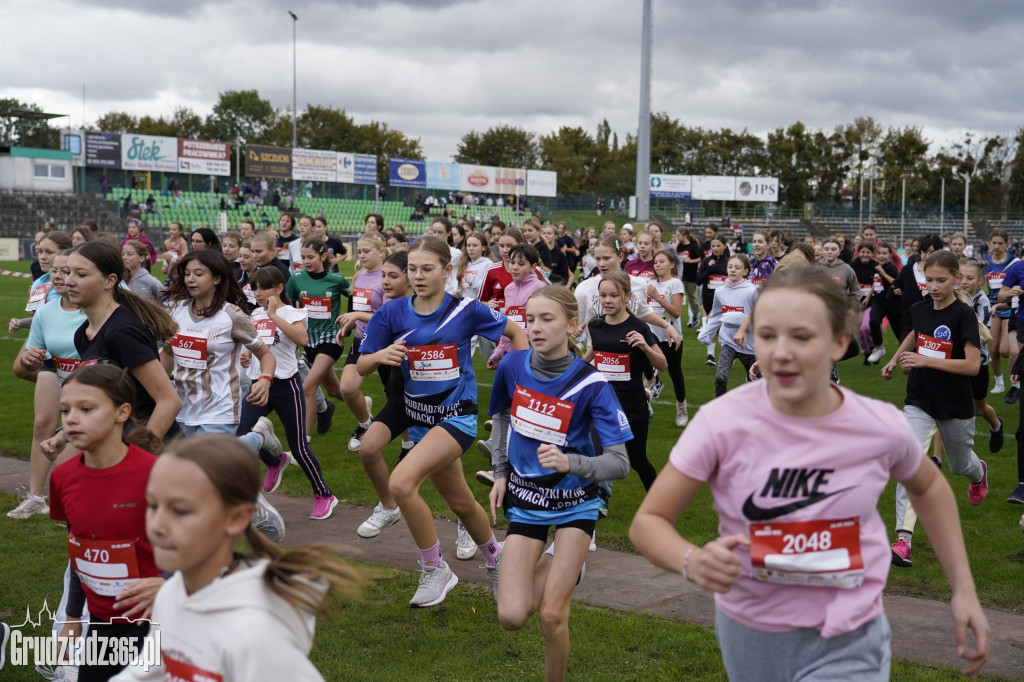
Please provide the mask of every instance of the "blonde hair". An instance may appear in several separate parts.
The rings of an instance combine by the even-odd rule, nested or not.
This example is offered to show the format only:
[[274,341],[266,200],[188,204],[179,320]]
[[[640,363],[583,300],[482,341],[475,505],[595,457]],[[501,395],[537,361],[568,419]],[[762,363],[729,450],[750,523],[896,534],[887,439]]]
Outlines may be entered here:
[[631,282],[629,276],[621,270],[612,270],[601,275],[601,279],[599,284],[607,281],[611,282],[619,288],[623,299],[623,308],[627,313],[632,314],[628,306],[632,293]]
[[[568,321],[579,318],[578,303],[573,292],[563,285],[550,284],[532,293],[529,298],[542,297],[549,299],[561,307]],[[578,355],[580,354],[579,349],[574,340],[571,333],[567,333],[567,348],[569,352]]]
[[[959,258],[950,252],[943,250],[936,250],[926,257],[922,269],[923,273],[930,267],[940,267],[946,269],[955,278],[960,275],[961,264]],[[991,331],[977,318],[980,340],[983,345],[991,340]],[[956,298],[969,306],[971,305],[970,299],[963,290],[958,287],[953,291]]]

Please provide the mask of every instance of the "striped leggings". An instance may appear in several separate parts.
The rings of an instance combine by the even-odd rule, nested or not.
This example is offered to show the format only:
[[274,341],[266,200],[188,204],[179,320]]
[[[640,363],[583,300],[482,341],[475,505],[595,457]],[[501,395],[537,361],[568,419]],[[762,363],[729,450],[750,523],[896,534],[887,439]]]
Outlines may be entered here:
[[[278,414],[283,426],[291,453],[309,480],[316,495],[323,497],[331,497],[332,493],[324,478],[318,459],[311,451],[306,440],[305,419],[305,400],[301,381],[297,373],[287,380],[275,379],[270,388],[267,404],[263,406],[256,406],[246,401],[242,402],[241,413],[236,435],[241,436],[250,432],[260,417],[265,416],[273,410]],[[276,466],[281,462],[268,455],[266,451],[261,449],[260,458],[269,466]]]

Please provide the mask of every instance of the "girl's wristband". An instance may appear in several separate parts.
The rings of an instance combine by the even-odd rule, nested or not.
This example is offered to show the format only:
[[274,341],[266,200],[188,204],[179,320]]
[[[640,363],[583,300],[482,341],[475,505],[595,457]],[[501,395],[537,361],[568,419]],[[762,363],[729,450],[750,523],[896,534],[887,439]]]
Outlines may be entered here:
[[695,546],[688,549],[684,556],[681,573],[684,578],[691,582],[695,582],[689,573],[689,563],[693,554],[697,549]]
[[268,374],[262,374],[257,377],[257,381],[264,379],[265,379],[269,380],[272,385],[274,378],[272,375]]

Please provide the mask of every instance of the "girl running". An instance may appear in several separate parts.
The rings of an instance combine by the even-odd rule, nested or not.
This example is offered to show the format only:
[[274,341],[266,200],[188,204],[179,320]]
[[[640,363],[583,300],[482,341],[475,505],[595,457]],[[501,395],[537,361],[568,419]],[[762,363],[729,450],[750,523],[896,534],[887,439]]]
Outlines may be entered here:
[[[849,347],[848,302],[821,268],[795,265],[773,275],[764,286],[752,314],[757,356],[765,378],[737,389],[702,407],[671,452],[669,461],[633,519],[629,539],[653,563],[715,593],[717,637],[728,676],[733,680],[790,680],[803,678],[880,680],[889,678],[889,631],[881,602],[887,574],[885,531],[876,507],[890,476],[904,483],[918,508],[953,591],[952,609],[961,655],[970,661],[963,673],[975,676],[987,659],[990,630],[975,593],[951,489],[935,468],[924,460],[919,444],[894,406],[857,395],[830,382],[830,370]],[[718,538],[701,547],[679,536],[674,525],[705,480],[709,484],[719,518]],[[750,458],[750,442],[785,443],[763,457]],[[966,629],[974,632],[976,648],[967,651]]]
[[[383,529],[398,522],[402,517],[397,503],[389,488],[389,474],[387,465],[382,456],[384,450],[390,442],[399,436],[406,427],[404,400],[404,383],[401,372],[391,365],[381,365],[378,369],[382,377],[386,399],[385,406],[375,416],[361,443],[359,450],[360,459],[370,481],[378,495],[379,501],[370,517],[357,528],[359,537],[370,538],[378,536]],[[387,300],[409,298],[413,292],[405,271],[408,263],[407,252],[403,251],[390,255],[382,267],[382,287]],[[402,444],[399,462],[403,460],[413,446],[406,431]],[[473,554],[477,546],[473,544]]]
[[[132,412],[137,420],[144,421],[147,429],[161,439],[174,424],[182,404],[160,360],[156,344],[167,342],[177,331],[177,325],[162,306],[139,297],[121,286],[125,269],[118,247],[101,240],[94,240],[78,247],[69,255],[66,285],[70,301],[80,306],[87,319],[74,333],[74,344],[83,363],[113,364],[128,370],[134,387],[135,401]],[[63,442],[54,452],[63,448]]]
[[[54,259],[62,251],[72,248],[71,238],[65,232],[49,231],[38,242],[35,247],[39,264],[43,274],[32,282],[29,288],[29,293],[25,309],[30,315],[25,318],[11,318],[9,325],[9,334],[13,334],[22,329],[30,329],[32,322],[32,315],[46,303],[60,298],[60,294],[55,291],[51,282]],[[29,378],[19,374],[19,368],[16,362],[14,371],[16,375],[22,378]]]
[[[119,648],[134,640],[140,651],[149,628],[149,619],[155,594],[164,582],[154,561],[152,548],[145,534],[145,486],[157,457],[149,452],[160,448],[160,440],[133,421],[132,406],[136,400],[130,373],[108,364],[80,368],[66,378],[59,401],[65,437],[81,454],[54,469],[50,483],[51,519],[67,523],[68,537],[67,545],[71,567],[66,621],[58,636],[75,639],[82,633],[82,606],[88,605],[90,637],[99,639],[97,651],[110,651],[107,640],[114,640]],[[82,665],[78,669],[80,681],[107,680],[124,666]]]
[[857,257],[851,261],[850,266],[853,270],[857,280],[860,296],[860,322],[857,334],[857,339],[864,357],[863,365],[867,366],[873,364],[871,357],[878,357],[877,348],[882,347],[884,352],[880,323],[877,327],[872,324],[872,302],[875,295],[875,290],[876,279],[881,280],[879,273],[880,266],[878,261],[874,259],[875,246],[873,242],[862,241],[857,248]]
[[556,229],[552,224],[545,224],[539,231],[542,243],[548,248],[550,255],[551,282],[571,286],[574,278],[569,266],[567,256],[557,238]]
[[750,276],[751,281],[757,289],[761,288],[767,278],[771,276],[778,263],[777,259],[770,253],[767,232],[760,230],[753,232],[751,239]]
[[388,301],[369,322],[357,368],[365,377],[382,364],[400,367],[405,380],[405,410],[414,447],[393,472],[389,484],[419,550],[422,572],[418,589],[409,605],[423,608],[441,603],[459,579],[443,560],[430,509],[418,492],[421,484],[429,478],[483,552],[492,581],[497,581],[499,546],[487,522],[487,516],[468,488],[459,458],[473,442],[477,431],[476,381],[469,355],[471,338],[475,333],[495,341],[503,334],[513,340],[513,350],[527,347],[523,329],[495,310],[471,299],[456,299],[445,292],[445,283],[452,269],[448,245],[435,237],[423,237],[409,246],[407,271],[416,294],[412,299]]
[[[290,268],[293,273],[299,270],[303,269],[303,261],[301,255],[301,249],[303,244],[313,236],[313,222],[311,217],[307,215],[301,215],[298,219],[298,239],[289,242],[287,245],[290,263]],[[325,269],[330,270],[331,262],[331,258],[328,251],[328,257],[325,263]],[[322,239],[324,242],[326,250],[326,240]]]
[[[665,249],[654,255],[653,262],[657,280],[648,286],[648,299],[652,311],[674,327],[681,334],[681,316],[684,306],[684,284],[675,276],[678,269],[675,253],[670,249]],[[688,418],[684,377],[681,370],[682,346],[674,346],[670,344],[664,330],[658,327],[648,325],[658,341],[658,347],[666,358],[668,373],[673,385],[676,401],[676,426],[681,427],[687,426]],[[651,398],[656,398],[661,391],[661,381],[657,378]]]
[[[897,339],[901,341],[900,330],[902,322],[900,316],[898,304],[894,305],[891,294],[893,283],[899,274],[893,259],[893,248],[885,241],[877,243],[875,251],[878,264],[872,282],[872,294],[870,312],[870,323],[872,331],[877,327],[880,333],[883,319],[888,317],[889,325]],[[879,341],[868,359],[873,364],[877,364],[886,352],[879,334]]]
[[[487,271],[478,294],[478,300],[501,311],[504,307],[504,290],[512,281],[508,257],[511,248],[525,242],[522,232],[515,228],[507,228],[498,239],[499,261],[494,263]],[[538,275],[546,280],[546,276],[542,269],[537,268]]]
[[[495,262],[491,256],[486,234],[480,231],[473,231],[464,239],[466,256],[460,264],[457,276],[463,297],[478,299],[484,280],[489,269]],[[489,358],[495,347],[488,340],[477,337],[474,341],[474,350],[480,346],[483,359]]]
[[[696,278],[697,284],[701,286],[701,295],[702,311],[706,319],[710,314],[714,304],[715,292],[725,284],[727,275],[727,266],[728,258],[725,240],[714,231],[707,245],[707,253],[701,261]],[[715,338],[711,336],[708,343],[704,343],[707,350],[706,364],[710,366],[716,366],[714,353],[715,347]]]
[[163,242],[163,251],[158,258],[161,260],[162,272],[165,274],[169,273],[171,267],[175,265],[178,259],[188,252],[189,248],[189,243],[184,235],[181,223],[175,221],[170,223],[168,229],[169,237]]
[[238,262],[240,271],[238,281],[250,305],[255,305],[256,301],[251,289],[250,281],[253,275],[257,271],[257,266],[251,250],[251,244],[244,241],[239,250],[239,258]]
[[623,269],[628,275],[639,277],[652,281],[656,278],[653,262],[654,250],[654,240],[653,235],[645,231],[641,231],[635,238],[637,257],[627,261]]
[[446,284],[446,292],[453,295],[458,295],[459,291],[459,287],[456,276],[456,272],[465,254],[462,249],[455,246],[452,234],[452,223],[446,218],[441,217],[434,220],[427,234],[443,240],[449,246],[450,254],[450,261],[453,266],[453,270]]
[[678,232],[678,239],[676,249],[681,265],[681,276],[685,289],[687,305],[689,309],[688,327],[695,327],[700,319],[700,299],[698,295],[697,272],[702,259],[700,244],[691,234],[689,228],[681,228]]
[[[628,473],[623,444],[632,438],[629,422],[608,384],[596,370],[575,355],[570,335],[578,325],[576,300],[568,289],[553,285],[536,292],[527,304],[531,349],[509,353],[497,370],[489,411],[495,424],[495,483],[489,494],[492,518],[496,524],[499,506],[510,523],[506,538],[497,598],[498,621],[505,630],[521,630],[538,609],[545,641],[545,679],[562,680],[566,674],[570,643],[568,623],[572,593],[580,578],[601,505],[596,481],[624,478]],[[544,551],[550,526],[555,526],[554,542]]]
[[[286,289],[287,296],[301,308],[307,309],[309,342],[304,348],[309,371],[303,382],[306,399],[306,433],[312,433],[316,416],[316,389],[322,385],[325,395],[344,400],[339,381],[333,368],[343,350],[336,337],[341,309],[340,300],[342,295],[349,296],[349,282],[343,275],[326,270],[327,253],[325,243],[316,237],[303,242],[300,253],[304,268],[288,278]],[[356,417],[360,423],[353,435],[353,440],[362,435],[360,431],[370,420],[366,405],[359,405]]]
[[362,438],[370,424],[372,412],[372,399],[361,392],[363,378],[356,369],[360,345],[365,335],[366,326],[372,315],[384,302],[382,283],[382,263],[389,254],[384,237],[378,232],[368,232],[357,241],[356,252],[360,269],[352,280],[351,312],[340,315],[335,321],[339,326],[335,340],[339,346],[343,345],[343,338],[354,329],[354,339],[343,368],[340,383],[342,398],[357,419],[357,426],[348,443],[348,450],[358,452]]
[[728,259],[726,269],[727,275],[723,286],[716,290],[709,317],[698,337],[698,341],[706,346],[714,343],[714,336],[718,335],[722,347],[718,359],[715,378],[715,397],[723,395],[727,390],[728,378],[734,361],[738,358],[748,373],[755,360],[753,338],[747,319],[751,313],[758,290],[747,278],[749,271],[749,262],[744,254],[736,254]]
[[[1005,389],[1002,370],[1003,358],[1010,358],[1013,341],[1008,329],[1009,320],[1012,314],[1011,305],[998,303],[999,293],[1008,268],[1019,260],[1006,253],[1009,240],[1008,233],[1001,228],[992,229],[989,240],[990,254],[986,260],[985,272],[993,314],[992,318],[990,351],[992,371],[995,377],[995,385],[991,393],[1002,393]],[[1009,403],[1019,394],[1019,387],[1012,384],[1004,400]]]
[[[537,275],[536,270],[540,263],[539,252],[531,245],[524,243],[514,247],[509,251],[508,260],[512,281],[504,290],[505,304],[502,311],[511,322],[515,322],[523,331],[528,333],[525,310],[526,304],[532,294],[547,285],[547,281]],[[498,342],[495,350],[487,360],[487,367],[494,370],[504,355],[510,348],[510,342],[504,338]]]
[[[974,506],[980,505],[988,493],[987,466],[972,450],[975,427],[971,380],[981,370],[979,322],[972,308],[957,297],[954,289],[961,279],[958,260],[948,251],[935,251],[923,263],[930,300],[916,304],[911,311],[912,333],[907,336],[882,371],[883,379],[890,380],[897,365],[909,375],[904,412],[914,434],[922,448],[933,424],[937,426],[951,472],[969,479],[968,501]],[[903,567],[911,567],[911,542],[916,516],[908,511],[908,489],[898,483],[896,494],[896,521],[897,541],[892,546],[892,564]]]
[[667,363],[650,328],[631,314],[626,304],[631,294],[629,277],[620,270],[602,274],[599,289],[604,316],[590,321],[588,325],[589,345],[583,360],[593,363],[605,379],[610,382],[621,406],[629,421],[633,436],[625,445],[632,469],[637,472],[645,489],[649,490],[658,474],[647,457],[647,436],[649,419],[643,377],[652,367],[658,371],[667,369]]
[[[24,519],[36,514],[48,514],[49,510],[44,495],[46,478],[50,471],[52,458],[41,449],[41,442],[52,437],[58,426],[60,389],[64,379],[79,365],[79,356],[74,344],[74,332],[86,319],[80,308],[71,302],[67,295],[66,282],[69,251],[64,251],[54,257],[51,272],[51,283],[59,298],[43,305],[36,313],[27,342],[17,361],[26,372],[37,373],[34,394],[34,415],[33,434],[30,452],[30,473],[28,493],[18,506],[6,514],[9,518]],[[61,463],[75,453],[72,448],[66,448],[56,462]]]
[[[294,308],[284,291],[285,283],[279,271],[270,267],[256,271],[252,281],[253,293],[259,306],[252,312],[252,320],[258,335],[277,360],[266,403],[262,406],[248,401],[243,402],[238,426],[235,433],[238,437],[255,430],[264,436],[264,448],[257,447],[259,456],[268,467],[263,484],[263,493],[276,492],[286,467],[296,460],[314,490],[314,508],[320,500],[330,500],[335,498],[325,480],[318,460],[309,447],[306,428],[305,400],[297,362],[297,348],[308,343],[307,310]],[[265,417],[272,410],[277,413],[285,432],[290,452],[282,452],[271,423]],[[248,376],[254,382],[258,380],[261,370],[255,363],[248,362]],[[315,519],[327,518],[322,516],[310,516]]]
[[[971,380],[975,416],[984,418],[990,424],[990,437],[989,450],[993,453],[999,452],[1002,448],[1004,441],[1003,419],[998,417],[993,407],[987,404],[987,398],[989,382],[989,356],[985,338],[981,338],[980,354],[981,358],[981,366],[979,372]],[[990,303],[985,292],[981,286],[985,269],[981,262],[973,259],[961,259],[960,266],[962,276],[960,288],[984,328],[989,329],[991,313]]]
[[222,252],[229,262],[231,264],[236,280],[240,278],[241,274],[241,268],[238,262],[240,249],[242,242],[242,238],[240,232],[230,231],[225,234],[222,239]]
[[[326,599],[330,594],[356,599],[364,579],[327,545],[307,545],[286,553],[250,528],[260,486],[258,468],[245,448],[225,436],[202,436],[177,443],[156,462],[145,491],[147,535],[159,567],[174,574],[155,596],[151,634],[159,632],[162,654],[160,665],[148,669],[130,668],[116,679],[125,682],[144,679],[217,680],[268,679],[323,680],[308,658],[314,637],[316,616],[326,614]],[[247,552],[235,552],[237,540],[244,538]]]
[[135,240],[128,240],[122,243],[122,256],[126,269],[126,280],[129,290],[143,298],[152,301],[156,301],[164,286],[154,277],[150,274],[149,251],[143,243]]
[[127,223],[127,230],[128,236],[121,240],[121,248],[127,242],[131,240],[138,241],[145,245],[148,253],[148,262],[155,262],[157,255],[156,250],[151,241],[143,234],[144,228],[142,221],[135,219],[129,219]]

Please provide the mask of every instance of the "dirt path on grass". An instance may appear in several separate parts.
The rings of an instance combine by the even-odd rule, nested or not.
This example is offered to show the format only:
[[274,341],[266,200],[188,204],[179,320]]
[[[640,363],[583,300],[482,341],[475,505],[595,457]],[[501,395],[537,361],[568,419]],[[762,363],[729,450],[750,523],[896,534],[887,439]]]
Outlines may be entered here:
[[[640,556],[600,548],[588,556],[586,576],[575,592],[577,599],[614,608],[654,614],[707,626],[713,626],[714,606],[712,596],[674,574],[657,569]],[[386,529],[376,538],[367,541],[357,536],[354,529],[370,515],[371,509],[340,504],[328,521],[313,521],[308,518],[312,500],[276,495],[268,496],[284,517],[287,525],[286,546],[295,546],[311,542],[342,543],[352,558],[412,571],[417,569],[414,544],[404,524],[400,523]],[[931,665],[960,666],[953,642],[953,630],[947,602],[893,595],[885,597],[885,607],[892,629],[892,652],[894,658],[915,660]],[[985,609],[993,631],[990,659],[983,673],[1009,679],[1024,680],[1024,616],[993,609]],[[489,586],[479,553],[473,560],[462,562],[453,559],[457,524],[439,519],[437,525],[443,547],[460,580]],[[28,462],[0,456],[0,491],[12,493],[28,480]],[[16,523],[3,517],[0,522]]]

